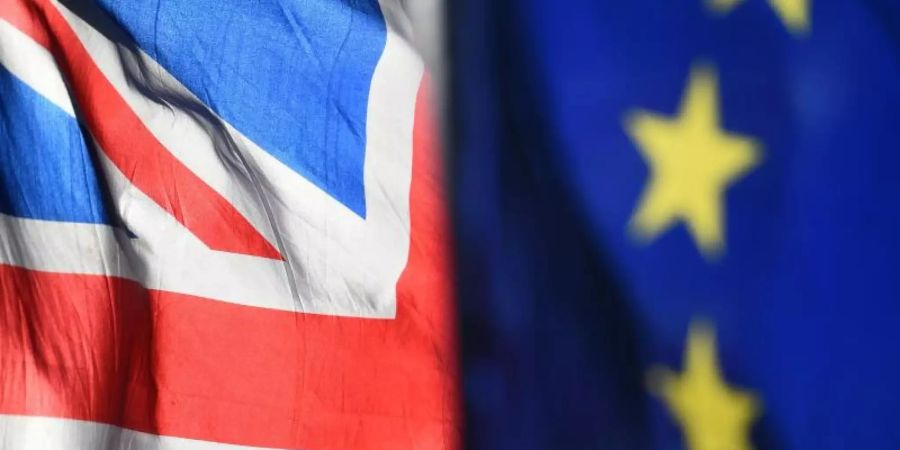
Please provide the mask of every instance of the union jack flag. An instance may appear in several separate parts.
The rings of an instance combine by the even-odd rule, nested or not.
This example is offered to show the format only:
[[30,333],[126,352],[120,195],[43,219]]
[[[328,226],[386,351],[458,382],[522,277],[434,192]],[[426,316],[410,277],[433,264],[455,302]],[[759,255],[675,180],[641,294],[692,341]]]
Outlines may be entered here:
[[229,2],[210,0],[0,0],[0,449],[43,449],[456,448],[458,438],[453,321],[439,167],[422,59],[413,46],[411,19],[400,0],[332,0]]

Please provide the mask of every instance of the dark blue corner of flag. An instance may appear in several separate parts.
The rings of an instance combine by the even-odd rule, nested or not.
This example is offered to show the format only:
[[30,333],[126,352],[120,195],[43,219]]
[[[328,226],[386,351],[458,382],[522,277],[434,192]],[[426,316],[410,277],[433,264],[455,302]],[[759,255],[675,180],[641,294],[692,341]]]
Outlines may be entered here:
[[547,113],[526,40],[521,38],[514,2],[455,1],[451,7],[453,68],[452,128],[454,152],[450,155],[454,184],[463,348],[468,449],[604,448],[609,449],[642,448],[643,395],[629,310],[620,290],[572,205],[553,152],[556,137],[547,124]]

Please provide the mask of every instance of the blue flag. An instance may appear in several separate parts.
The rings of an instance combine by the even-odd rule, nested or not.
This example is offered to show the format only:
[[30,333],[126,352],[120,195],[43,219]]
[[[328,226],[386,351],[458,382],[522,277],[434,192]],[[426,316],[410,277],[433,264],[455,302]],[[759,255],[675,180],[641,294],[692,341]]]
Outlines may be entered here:
[[640,448],[697,450],[895,448],[900,446],[900,300],[900,18],[900,7],[887,1],[745,0],[596,2],[454,1],[451,24],[455,196],[469,444],[474,448]]

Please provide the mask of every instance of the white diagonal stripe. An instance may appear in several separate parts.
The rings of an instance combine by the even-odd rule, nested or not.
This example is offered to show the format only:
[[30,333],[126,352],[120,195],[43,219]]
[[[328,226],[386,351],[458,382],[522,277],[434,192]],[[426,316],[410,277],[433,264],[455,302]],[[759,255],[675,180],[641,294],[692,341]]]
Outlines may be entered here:
[[4,19],[0,18],[0,64],[21,80],[25,80],[27,84],[69,115],[74,117],[74,110],[65,85],[53,57],[47,50]]

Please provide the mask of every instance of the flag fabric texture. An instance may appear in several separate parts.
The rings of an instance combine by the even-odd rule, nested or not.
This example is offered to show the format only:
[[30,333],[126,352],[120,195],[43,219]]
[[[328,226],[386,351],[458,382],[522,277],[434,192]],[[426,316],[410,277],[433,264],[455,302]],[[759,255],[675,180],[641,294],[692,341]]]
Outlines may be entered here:
[[762,0],[726,1],[460,1],[451,4],[453,175],[457,236],[468,444],[477,449],[595,448],[700,450],[898,448],[899,389],[900,251],[900,132],[900,8],[888,1]]
[[413,45],[415,25],[402,2],[365,0],[260,1],[4,0],[0,2],[0,449],[243,449],[260,448],[347,449],[456,448],[459,433],[455,373],[455,338],[438,148],[423,62]]

